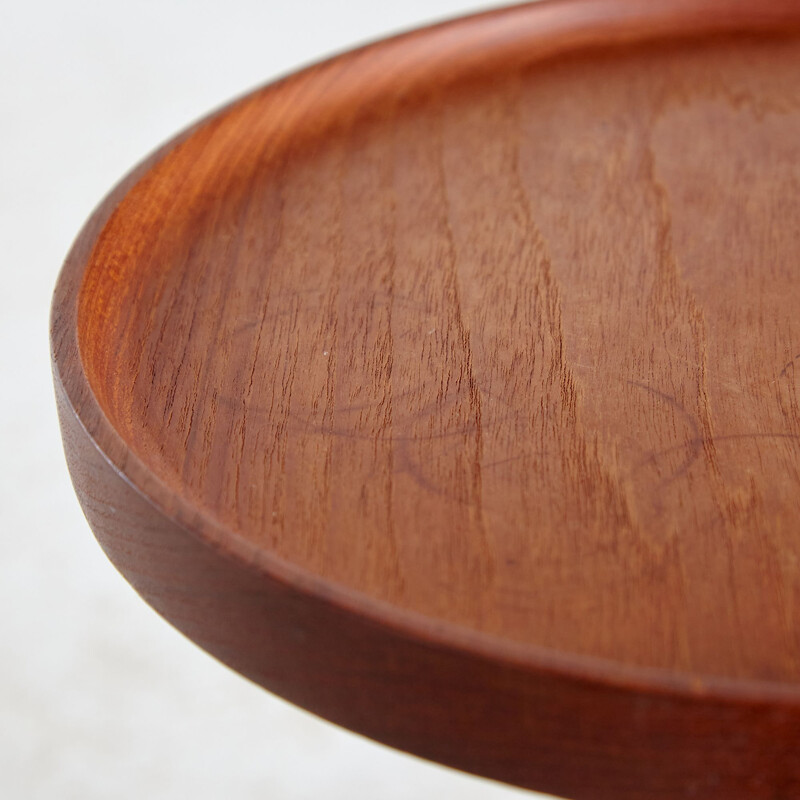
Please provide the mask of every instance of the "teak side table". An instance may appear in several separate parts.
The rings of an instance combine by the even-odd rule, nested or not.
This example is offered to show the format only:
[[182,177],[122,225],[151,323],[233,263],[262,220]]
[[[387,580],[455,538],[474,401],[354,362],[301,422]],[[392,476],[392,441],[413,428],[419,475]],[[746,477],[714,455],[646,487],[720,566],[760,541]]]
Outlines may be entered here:
[[106,554],[148,603],[199,645],[253,681],[321,716],[392,746],[478,774],[578,800],[790,800],[800,794],[800,3],[788,0],[556,0],[478,15],[394,38],[326,61],[237,100],[164,145],[117,186],[87,222],[63,268],[53,300],[52,347],[56,390],[69,469],[84,511]]

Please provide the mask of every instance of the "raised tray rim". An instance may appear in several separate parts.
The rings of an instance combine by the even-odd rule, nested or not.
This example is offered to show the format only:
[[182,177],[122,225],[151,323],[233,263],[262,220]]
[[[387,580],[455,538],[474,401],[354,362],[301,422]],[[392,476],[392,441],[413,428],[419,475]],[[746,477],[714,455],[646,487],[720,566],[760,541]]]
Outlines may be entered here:
[[78,304],[82,277],[97,237],[122,199],[151,168],[179,144],[249,99],[272,92],[297,91],[355,64],[360,71],[394,51],[416,46],[421,59],[417,70],[403,78],[409,87],[445,64],[459,77],[482,73],[518,58],[530,62],[573,51],[667,39],[677,40],[738,33],[767,33],[800,30],[800,6],[792,0],[743,0],[541,0],[455,19],[372,43],[314,64],[234,100],[195,123],[150,154],[109,192],[80,231],[59,275],[52,302],[50,336],[54,380],[80,427],[109,467],[145,501],[175,525],[245,572],[290,586],[311,597],[419,641],[540,674],[556,674],[578,681],[642,694],[665,695],[699,702],[760,703],[800,709],[800,684],[734,678],[639,666],[512,641],[407,610],[334,582],[255,546],[230,530],[165,484],[128,447],[97,401],[84,368],[78,340]]

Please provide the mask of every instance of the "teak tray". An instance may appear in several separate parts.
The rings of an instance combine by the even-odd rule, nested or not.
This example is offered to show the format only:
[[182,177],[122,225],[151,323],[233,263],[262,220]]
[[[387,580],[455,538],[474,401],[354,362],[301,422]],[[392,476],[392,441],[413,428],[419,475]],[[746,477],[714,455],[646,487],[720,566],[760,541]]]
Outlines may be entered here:
[[800,796],[800,8],[796,1],[561,0],[488,13],[405,35],[326,61],[240,99],[166,144],[113,190],[81,232],[55,290],[52,330],[55,379],[68,462],[85,514],[108,556],[147,602],[195,642],[244,675],[302,707],[379,741],[477,774],[581,800],[787,798]]

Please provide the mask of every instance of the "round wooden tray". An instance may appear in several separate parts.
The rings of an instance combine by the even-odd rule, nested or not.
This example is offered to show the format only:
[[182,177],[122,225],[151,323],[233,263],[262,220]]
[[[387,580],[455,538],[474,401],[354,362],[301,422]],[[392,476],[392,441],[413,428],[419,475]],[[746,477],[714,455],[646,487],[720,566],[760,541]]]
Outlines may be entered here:
[[399,37],[322,63],[238,100],[169,143],[121,182],[87,223],[63,269],[54,299],[52,337],[56,387],[70,471],[91,526],[112,561],[150,604],[199,645],[259,684],[320,715],[385,743],[485,776],[574,798],[789,798],[800,794],[800,12],[797,2],[563,0],[485,14]]

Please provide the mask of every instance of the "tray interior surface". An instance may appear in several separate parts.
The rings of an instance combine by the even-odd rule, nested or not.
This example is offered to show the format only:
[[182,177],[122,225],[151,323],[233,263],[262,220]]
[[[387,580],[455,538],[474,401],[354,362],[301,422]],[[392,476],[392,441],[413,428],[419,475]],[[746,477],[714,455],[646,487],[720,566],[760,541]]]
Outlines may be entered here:
[[[267,94],[201,130],[205,148],[172,150],[159,175],[148,175],[119,207],[99,239],[80,294],[79,335],[85,369],[103,412],[133,451],[165,484],[179,489],[203,512],[256,545],[335,583],[421,614],[524,643],[639,665],[722,676],[794,683],[800,676],[800,231],[800,53],[796,37],[722,37],[561,57],[369,106],[279,154],[259,140],[258,115],[269,113]],[[139,214],[145,202],[163,209],[156,222]],[[251,118],[245,146],[230,131]]]

